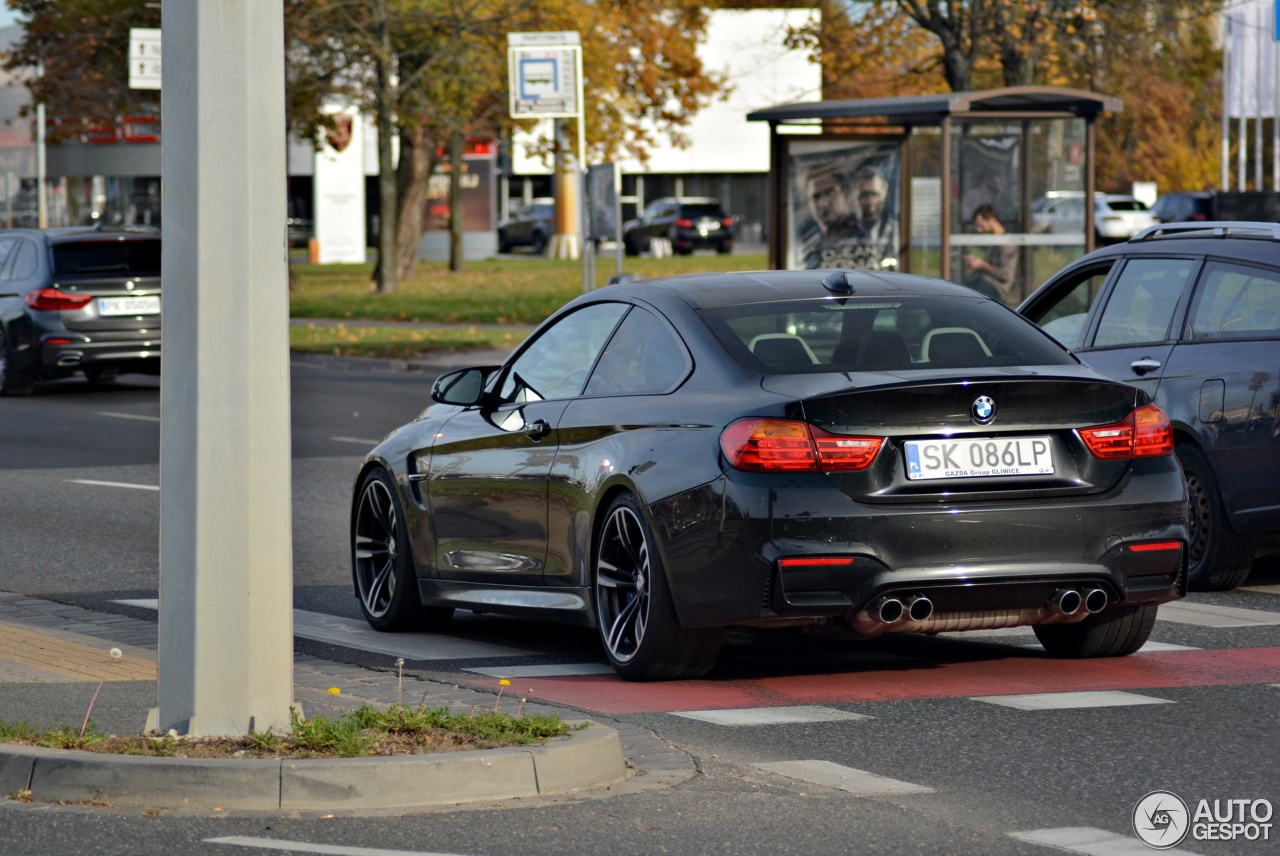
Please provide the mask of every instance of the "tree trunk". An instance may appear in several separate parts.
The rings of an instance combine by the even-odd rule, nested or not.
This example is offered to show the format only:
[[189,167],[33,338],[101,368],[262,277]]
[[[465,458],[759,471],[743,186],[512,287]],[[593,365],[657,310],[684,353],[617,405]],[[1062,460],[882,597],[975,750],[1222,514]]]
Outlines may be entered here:
[[397,224],[396,177],[392,143],[395,130],[395,87],[393,76],[389,18],[384,0],[379,4],[381,13],[380,36],[382,50],[375,60],[376,86],[376,114],[378,129],[379,206],[378,261],[375,271],[375,285],[378,293],[391,294],[397,287],[396,266],[393,262],[396,248]]
[[423,126],[419,125],[400,131],[400,153],[397,175],[398,225],[395,254],[397,277],[402,280],[413,277],[418,260],[418,248],[424,233],[424,217],[428,180],[433,171],[436,158],[434,141],[428,138]]
[[465,166],[464,154],[465,140],[463,132],[456,129],[450,134],[449,147],[450,175],[449,204],[450,218],[450,271],[461,272],[464,267],[465,250],[464,245],[464,218],[462,200],[462,177]]

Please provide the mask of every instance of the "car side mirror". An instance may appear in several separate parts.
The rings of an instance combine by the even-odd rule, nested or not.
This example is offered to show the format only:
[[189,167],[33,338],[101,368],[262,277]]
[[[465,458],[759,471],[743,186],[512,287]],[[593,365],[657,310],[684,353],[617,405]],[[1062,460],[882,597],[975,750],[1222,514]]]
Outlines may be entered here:
[[433,385],[431,395],[433,400],[445,404],[468,407],[478,405],[484,398],[486,380],[496,367],[465,368],[440,376]]

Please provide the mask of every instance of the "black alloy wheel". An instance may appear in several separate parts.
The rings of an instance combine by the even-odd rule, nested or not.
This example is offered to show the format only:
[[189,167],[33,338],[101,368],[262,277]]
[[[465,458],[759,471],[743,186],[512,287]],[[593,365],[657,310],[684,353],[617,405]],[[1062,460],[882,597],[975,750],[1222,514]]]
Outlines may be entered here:
[[424,607],[420,601],[402,514],[391,477],[384,470],[375,469],[366,476],[359,491],[353,515],[352,530],[353,575],[362,612],[370,625],[379,631],[397,631],[411,629],[431,629],[447,622],[454,610],[448,608]]
[[1253,537],[1235,532],[1225,511],[1220,492],[1209,462],[1199,448],[1189,443],[1177,444],[1176,453],[1181,463],[1189,496],[1191,516],[1188,549],[1188,589],[1195,591],[1220,591],[1233,589],[1243,583],[1250,571],[1254,553]]
[[719,629],[686,629],[680,626],[665,578],[665,573],[641,505],[630,493],[619,495],[608,508],[597,541],[595,568],[595,598],[599,631],[608,661],[622,677],[632,680],[674,680],[700,677],[714,666],[723,634]]
[[546,250],[548,242],[548,238],[543,232],[539,231],[534,234],[532,244],[532,252],[536,255],[543,255]]

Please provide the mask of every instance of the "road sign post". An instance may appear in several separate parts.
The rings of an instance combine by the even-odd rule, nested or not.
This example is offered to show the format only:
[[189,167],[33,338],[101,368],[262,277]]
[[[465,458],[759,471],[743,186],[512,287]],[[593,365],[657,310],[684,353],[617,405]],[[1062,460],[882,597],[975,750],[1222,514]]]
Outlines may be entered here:
[[581,250],[583,262],[583,291],[593,288],[594,273],[586,238],[585,128],[584,124],[582,54],[579,34],[575,32],[508,33],[510,112],[513,118],[571,118],[577,121],[577,155],[574,173],[577,180],[571,197],[564,193],[558,194],[557,205],[565,204],[568,198],[572,198],[576,215],[577,234],[556,232],[548,252],[555,258],[576,258]]

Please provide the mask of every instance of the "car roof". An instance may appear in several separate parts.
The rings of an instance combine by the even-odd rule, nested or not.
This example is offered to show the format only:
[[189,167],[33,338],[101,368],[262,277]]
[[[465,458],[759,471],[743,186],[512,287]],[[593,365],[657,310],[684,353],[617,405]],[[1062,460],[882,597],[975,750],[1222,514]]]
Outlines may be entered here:
[[[694,309],[711,309],[729,306],[776,301],[849,297],[920,295],[949,295],[987,299],[968,287],[928,277],[900,273],[820,269],[799,271],[762,271],[695,274],[631,281],[609,286],[593,295],[613,295],[633,297],[658,305],[674,302],[684,303]],[[853,290],[851,295],[831,290],[824,285],[824,279],[841,273]]]
[[1143,255],[1190,254],[1203,255],[1226,255],[1234,258],[1280,266],[1280,224],[1263,222],[1223,221],[1194,221],[1183,223],[1166,223],[1151,227],[1124,242],[1101,248],[1080,258],[1071,267],[1096,259]]
[[46,240],[53,244],[73,242],[82,242],[86,240],[113,240],[153,238],[158,240],[162,234],[157,228],[146,226],[131,226],[104,228],[93,226],[75,226],[73,227],[54,227],[46,229],[22,229],[0,230],[0,234],[16,234]]

